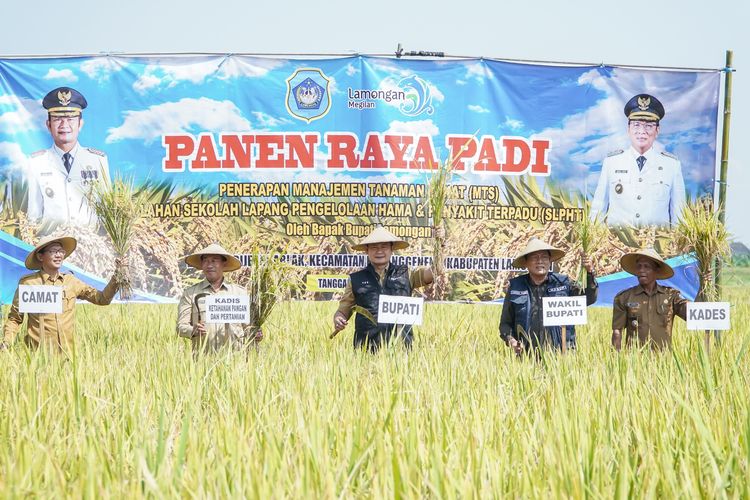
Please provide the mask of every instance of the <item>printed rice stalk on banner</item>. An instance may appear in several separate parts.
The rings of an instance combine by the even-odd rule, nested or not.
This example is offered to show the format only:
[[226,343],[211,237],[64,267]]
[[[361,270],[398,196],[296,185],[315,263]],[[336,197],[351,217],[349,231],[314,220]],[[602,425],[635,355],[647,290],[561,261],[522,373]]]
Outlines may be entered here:
[[725,224],[720,221],[718,211],[714,211],[712,200],[708,197],[689,202],[684,207],[675,229],[675,244],[681,253],[693,253],[698,261],[699,289],[696,301],[714,301],[718,299],[718,293],[714,279],[713,271],[715,262],[719,259],[728,259],[731,253],[729,240],[730,236]]
[[134,188],[132,179],[127,181],[118,176],[110,185],[106,183],[95,183],[89,195],[89,202],[97,215],[100,224],[111,240],[116,256],[115,280],[120,288],[120,295],[122,299],[127,300],[132,297],[132,276],[128,264],[128,253],[130,249],[135,227],[145,216],[147,199]]

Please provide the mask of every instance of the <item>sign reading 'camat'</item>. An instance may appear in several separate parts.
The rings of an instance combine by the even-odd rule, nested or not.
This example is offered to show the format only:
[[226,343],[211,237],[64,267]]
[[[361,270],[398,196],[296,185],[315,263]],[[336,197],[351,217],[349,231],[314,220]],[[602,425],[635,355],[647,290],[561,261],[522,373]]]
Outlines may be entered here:
[[63,309],[63,288],[58,286],[36,285],[20,285],[18,290],[19,304],[19,312],[24,313],[62,313]]

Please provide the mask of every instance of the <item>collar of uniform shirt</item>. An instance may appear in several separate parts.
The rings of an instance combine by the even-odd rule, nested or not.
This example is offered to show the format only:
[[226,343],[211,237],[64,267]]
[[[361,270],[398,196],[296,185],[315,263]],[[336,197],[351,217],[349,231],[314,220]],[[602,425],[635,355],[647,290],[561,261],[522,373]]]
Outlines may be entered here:
[[[202,289],[213,288],[211,284],[208,280],[204,278],[202,281]],[[219,290],[228,290],[226,278],[223,278],[222,283],[219,287]]]
[[[71,162],[74,162],[79,148],[79,144],[77,141],[75,145],[68,153],[71,155]],[[65,153],[64,151],[57,147],[57,145],[53,144],[53,147],[57,155],[60,159],[63,162],[62,158]]]
[[44,283],[45,282],[51,282],[62,281],[63,279],[63,275],[62,273],[58,273],[57,277],[53,280],[51,279],[51,275],[47,273],[44,271],[39,271],[41,277]]
[[[654,294],[659,293],[665,293],[665,291],[664,287],[657,282],[654,290]],[[637,285],[636,294],[644,294],[648,296],[650,296],[643,287],[641,284]]]

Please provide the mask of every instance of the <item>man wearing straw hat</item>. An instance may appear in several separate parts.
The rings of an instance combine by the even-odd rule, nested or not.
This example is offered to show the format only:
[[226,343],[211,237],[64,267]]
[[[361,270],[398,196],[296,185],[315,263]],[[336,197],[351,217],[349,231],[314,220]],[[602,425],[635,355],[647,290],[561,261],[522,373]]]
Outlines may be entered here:
[[[366,251],[369,263],[364,269],[351,274],[333,319],[335,334],[345,328],[355,306],[366,309],[373,318],[377,320],[378,304],[380,295],[411,296],[413,289],[431,284],[435,278],[431,268],[420,268],[410,272],[407,265],[390,264],[393,251],[405,249],[409,246],[407,242],[397,237],[382,226],[378,226],[358,244],[351,247],[355,250]],[[354,348],[365,348],[371,352],[377,351],[383,344],[387,344],[391,338],[398,335],[402,337],[406,347],[410,348],[413,341],[413,333],[410,325],[399,326],[400,331],[396,331],[396,325],[388,324],[375,324],[363,314],[357,313],[355,325]]]
[[263,337],[262,331],[251,324],[228,323],[224,324],[206,324],[205,297],[216,294],[235,295],[247,295],[247,290],[243,287],[230,282],[224,278],[224,273],[238,270],[242,263],[234,256],[217,244],[212,244],[201,250],[184,258],[188,266],[201,270],[204,277],[202,281],[186,289],[179,302],[177,331],[180,336],[191,339],[194,352],[203,352],[217,351],[225,347],[238,350],[244,348],[251,342],[259,342]]
[[[44,238],[28,255],[25,260],[25,268],[38,271],[21,277],[8,317],[3,330],[3,341],[0,345],[0,349],[4,349],[13,343],[24,320],[24,316],[28,316],[27,334],[24,339],[27,346],[34,348],[41,346],[55,350],[67,351],[74,345],[75,331],[75,313],[76,299],[83,299],[95,305],[106,305],[110,303],[117,291],[117,286],[113,277],[101,292],[81,281],[72,274],[60,272],[65,258],[75,250],[77,242],[73,237],[60,236]],[[57,287],[62,288],[62,313],[21,313],[19,305],[19,290],[22,285]]]
[[[504,301],[499,328],[501,337],[517,354],[534,349],[546,348],[563,349],[562,327],[556,326],[544,328],[542,312],[543,297],[558,297],[586,295],[587,306],[597,301],[598,285],[594,276],[591,263],[587,256],[582,256],[582,264],[587,272],[587,283],[585,288],[565,275],[551,272],[551,264],[566,255],[562,250],[555,248],[536,238],[532,238],[523,250],[511,264],[516,268],[526,268],[528,272],[510,280],[509,287]],[[565,345],[571,348],[576,348],[576,339],[574,327],[567,327]]]
[[620,260],[621,266],[627,272],[636,276],[639,284],[622,291],[615,297],[613,306],[612,343],[615,349],[620,350],[623,328],[627,331],[626,343],[630,345],[634,343],[649,344],[654,349],[671,348],[673,320],[676,315],[686,320],[687,300],[681,296],[677,289],[659,284],[655,280],[671,278],[674,274],[673,270],[659,255],[655,250],[651,248],[625,254]]

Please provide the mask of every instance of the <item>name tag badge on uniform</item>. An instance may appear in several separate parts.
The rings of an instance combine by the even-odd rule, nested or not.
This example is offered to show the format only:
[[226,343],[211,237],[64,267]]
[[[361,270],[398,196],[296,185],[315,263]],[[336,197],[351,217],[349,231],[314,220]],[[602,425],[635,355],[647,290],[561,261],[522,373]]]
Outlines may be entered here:
[[51,176],[54,174],[51,172],[43,172],[39,175],[43,177],[49,176]]
[[48,187],[45,189],[45,193],[49,198],[53,198],[55,193],[54,194],[54,190],[50,187]]
[[623,186],[621,183],[617,183],[615,187],[615,191],[617,194],[621,194],[623,191]]
[[524,295],[528,294],[528,291],[526,290],[511,290],[510,293],[512,295]]
[[626,170],[615,170],[616,175],[617,174],[619,173],[623,174],[627,174],[629,172]]
[[566,286],[562,285],[564,286],[560,286],[548,289],[548,293],[552,293],[561,291],[566,290]]

